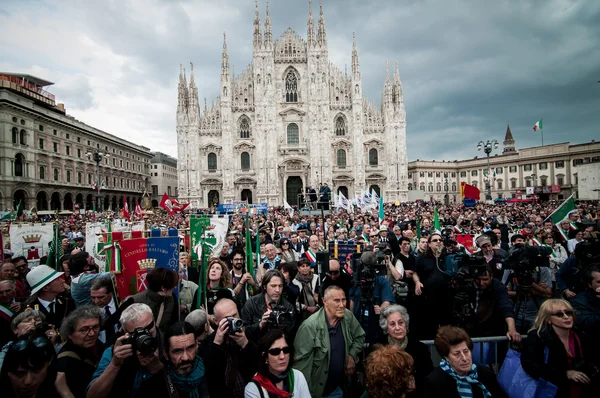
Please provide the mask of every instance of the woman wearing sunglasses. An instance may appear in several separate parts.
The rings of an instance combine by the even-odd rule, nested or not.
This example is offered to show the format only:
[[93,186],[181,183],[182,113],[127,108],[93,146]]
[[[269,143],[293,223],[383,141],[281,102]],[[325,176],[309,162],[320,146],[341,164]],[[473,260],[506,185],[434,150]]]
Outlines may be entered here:
[[295,398],[310,398],[311,396],[306,380],[303,373],[291,367],[293,350],[292,343],[281,329],[273,329],[263,336],[260,341],[259,348],[262,362],[259,367],[259,371],[245,388],[245,398],[260,398],[275,397],[284,398],[292,396]]
[[57,371],[56,353],[53,345],[47,337],[35,337],[28,335],[14,342],[8,349],[0,375],[0,391],[3,398],[59,397],[63,398],[74,397],[67,386],[65,374]]
[[542,378],[558,387],[557,398],[566,397],[575,398],[596,396],[591,393],[590,385],[593,371],[592,360],[598,360],[592,356],[592,351],[585,335],[574,328],[574,312],[570,303],[562,299],[549,299],[542,304],[532,329],[528,332],[528,337],[524,342],[521,363],[524,370],[533,378]]

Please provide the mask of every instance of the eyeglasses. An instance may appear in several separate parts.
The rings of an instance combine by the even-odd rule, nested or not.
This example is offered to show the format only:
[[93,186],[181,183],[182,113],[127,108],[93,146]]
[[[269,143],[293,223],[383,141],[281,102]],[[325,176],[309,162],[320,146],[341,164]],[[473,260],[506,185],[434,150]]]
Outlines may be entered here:
[[82,329],[77,330],[77,332],[83,335],[89,335],[92,330],[94,333],[98,333],[100,330],[100,326],[99,324],[97,325],[91,326],[80,328]]
[[443,240],[439,239],[433,239],[429,242],[433,243],[437,242],[441,242]]
[[282,247],[284,245],[289,245],[289,242],[285,242],[281,243]]
[[45,337],[38,337],[31,340],[26,338],[18,341],[10,345],[10,349],[17,352],[21,352],[25,351],[28,347],[32,346],[35,348],[45,348],[52,344],[48,338],[44,336]]
[[565,310],[561,311],[558,311],[554,313],[551,314],[552,316],[559,317],[561,318],[566,316],[571,317],[574,315],[574,312],[570,310]]
[[289,346],[285,346],[287,347],[279,348],[272,348],[268,350],[268,354],[274,356],[279,356],[282,351],[283,351],[284,354],[290,354],[291,350]]

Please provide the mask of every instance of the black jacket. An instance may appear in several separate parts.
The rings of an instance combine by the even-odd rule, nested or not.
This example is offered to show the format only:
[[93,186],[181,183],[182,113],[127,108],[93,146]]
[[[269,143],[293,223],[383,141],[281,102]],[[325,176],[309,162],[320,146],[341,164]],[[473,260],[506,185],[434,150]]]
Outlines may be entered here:
[[209,393],[211,398],[224,397],[232,397],[236,398],[233,392],[232,383],[234,383],[235,378],[228,373],[228,362],[230,367],[234,369],[234,373],[240,375],[243,380],[244,385],[250,382],[253,376],[258,371],[257,360],[260,356],[258,352],[258,346],[250,340],[243,350],[232,341],[226,342],[220,345],[214,343],[216,332],[213,332],[202,344],[204,353],[205,377],[208,383]]
[[74,300],[69,297],[61,295],[57,296],[55,302],[54,313],[49,313],[45,307],[39,302],[37,295],[34,295],[31,300],[28,300],[27,305],[29,308],[36,309],[40,311],[44,314],[45,318],[45,322],[55,326],[57,330],[58,330],[64,318],[72,311],[76,308]]
[[[434,369],[425,381],[424,398],[460,398],[457,388],[456,380],[451,376],[438,367]],[[478,378],[486,387],[491,394],[493,398],[503,398],[507,396],[500,386],[493,371],[486,367],[477,366]],[[483,398],[484,396],[480,388],[472,384],[473,398]]]
[[[478,312],[475,317],[475,326],[469,332],[471,337],[484,337],[501,335],[505,333],[507,327],[505,319],[509,317],[515,318],[512,301],[510,300],[506,286],[497,279],[492,277],[490,286],[482,291],[479,300]],[[476,288],[471,291],[471,303],[475,303]]]
[[103,352],[102,344],[98,339],[95,346],[92,350],[87,350],[77,346],[69,339],[61,349],[58,355],[58,371],[65,373],[67,384],[72,393],[76,398],[85,397],[85,392],[92,378]]
[[598,358],[600,355],[600,341],[598,341],[598,336],[600,336],[600,299],[592,290],[588,290],[579,294],[572,300],[571,304],[576,312],[575,321],[577,327],[585,332],[587,336],[593,336],[597,338],[591,339],[590,343],[593,344],[594,356]]
[[[521,359],[521,363],[524,371],[532,377],[537,379],[541,377],[550,382],[558,387],[557,398],[565,397],[569,397],[569,386],[570,382],[567,378],[567,370],[579,370],[587,373],[586,369],[598,358],[594,358],[589,347],[589,341],[581,331],[574,330],[579,337],[581,344],[581,350],[576,346],[574,359],[572,359],[573,366],[569,367],[567,353],[562,342],[551,327],[547,327],[538,334],[537,330],[531,330],[523,344]],[[548,347],[548,360],[545,364],[545,348]]]
[[[255,342],[259,342],[260,338],[268,329],[260,330],[259,324],[264,314],[267,310],[267,304],[265,300],[265,294],[261,293],[250,298],[246,303],[242,311],[241,318],[245,327],[246,336],[251,340]],[[290,338],[294,337],[296,329],[295,322],[295,308],[286,300],[281,298],[278,304],[283,306],[287,312],[291,312],[292,314],[283,324],[283,329]]]

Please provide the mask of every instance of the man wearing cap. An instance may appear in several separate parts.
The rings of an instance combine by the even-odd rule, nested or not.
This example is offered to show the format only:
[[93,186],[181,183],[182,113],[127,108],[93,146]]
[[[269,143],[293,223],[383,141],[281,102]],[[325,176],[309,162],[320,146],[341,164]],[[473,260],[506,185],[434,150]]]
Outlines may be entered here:
[[[307,250],[309,245],[307,234],[307,228],[303,227],[302,227],[298,229],[298,241],[302,246],[301,251],[303,252]],[[299,254],[301,252],[297,250],[296,250]]]
[[80,232],[78,232],[74,237],[75,245],[75,249],[77,249],[83,251],[85,250],[85,240],[83,234]]
[[65,288],[65,284],[61,277],[64,272],[58,272],[46,265],[40,265],[29,272],[27,276],[27,280],[32,289],[32,295],[26,303],[28,307],[42,312],[46,317],[46,321],[50,324],[56,327],[60,326],[63,320],[69,313],[75,309],[75,304],[72,299],[63,295]]
[[490,266],[493,272],[493,277],[499,280],[503,280],[504,270],[502,265],[505,259],[502,255],[493,248],[493,243],[490,236],[485,233],[477,238],[475,242],[477,247],[481,249],[473,255],[474,257],[483,258],[485,259],[485,263]]

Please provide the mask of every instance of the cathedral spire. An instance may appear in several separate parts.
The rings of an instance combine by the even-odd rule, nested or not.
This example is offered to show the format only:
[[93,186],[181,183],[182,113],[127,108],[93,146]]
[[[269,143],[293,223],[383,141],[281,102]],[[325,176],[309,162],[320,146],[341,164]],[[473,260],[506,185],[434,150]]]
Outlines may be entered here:
[[229,59],[227,51],[226,34],[224,31],[223,35],[224,39],[223,43],[222,62],[222,78],[224,81],[228,81],[229,71]]
[[388,104],[392,102],[392,85],[390,80],[389,67],[388,61],[386,59],[386,75],[383,93],[383,103],[388,103]]
[[359,72],[360,74],[359,67],[359,63],[357,47],[356,40],[356,36],[354,32],[353,33],[353,40],[352,61],[352,72],[355,78],[358,77]]
[[325,24],[322,0],[320,0],[320,15],[318,23],[318,29],[317,40],[320,45],[325,45],[327,44],[325,28]]
[[262,44],[262,37],[260,24],[259,11],[258,4],[258,0],[255,0],[255,10],[254,31],[254,46],[259,48]]
[[185,72],[183,68],[182,64],[180,64],[180,71],[178,89],[178,105],[177,112],[178,114],[187,112],[188,91],[185,76]]
[[193,66],[193,63],[190,62],[190,81],[188,93],[188,102],[190,122],[194,122],[198,120],[200,111],[199,107],[198,98],[198,91],[195,82]]
[[269,2],[270,1],[266,0],[266,12],[265,23],[264,44],[267,45],[271,45],[272,43],[272,31],[271,20],[269,10]]
[[504,141],[503,142],[503,154],[517,153],[516,152],[515,145],[515,141],[513,138],[512,133],[510,129],[510,126],[507,122],[507,128]]
[[315,43],[314,21],[313,19],[312,12],[312,0],[309,0],[309,11],[307,25],[307,42],[309,46],[314,45]]

